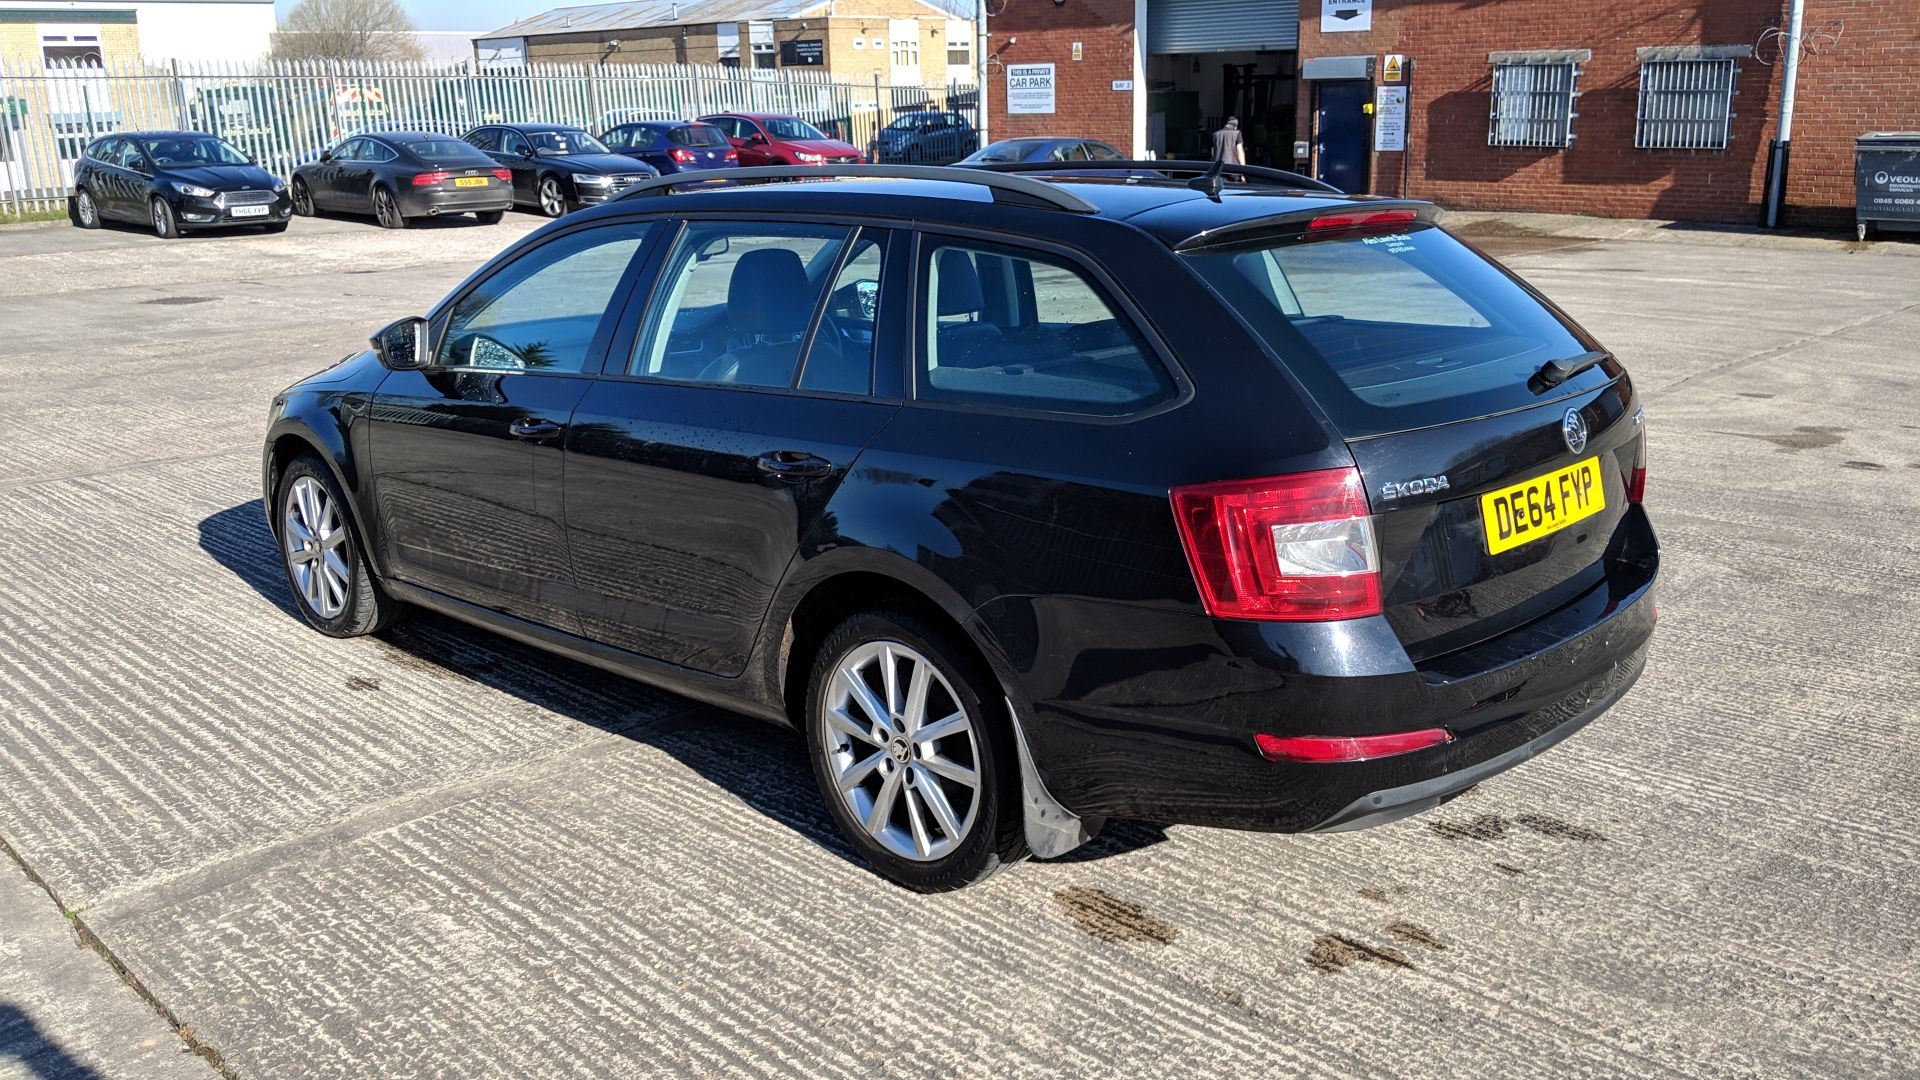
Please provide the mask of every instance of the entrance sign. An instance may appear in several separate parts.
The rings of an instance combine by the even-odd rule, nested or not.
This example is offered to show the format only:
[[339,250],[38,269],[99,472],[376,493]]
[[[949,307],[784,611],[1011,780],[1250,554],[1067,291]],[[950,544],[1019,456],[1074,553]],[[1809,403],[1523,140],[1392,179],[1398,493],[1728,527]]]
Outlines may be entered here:
[[1408,106],[1408,89],[1404,86],[1381,86],[1376,88],[1376,98],[1374,140],[1374,151],[1398,152],[1406,149]]
[[1051,63],[1007,65],[1007,113],[1012,114],[1055,114],[1055,65]]
[[1320,27],[1322,33],[1370,31],[1374,0],[1322,0]]

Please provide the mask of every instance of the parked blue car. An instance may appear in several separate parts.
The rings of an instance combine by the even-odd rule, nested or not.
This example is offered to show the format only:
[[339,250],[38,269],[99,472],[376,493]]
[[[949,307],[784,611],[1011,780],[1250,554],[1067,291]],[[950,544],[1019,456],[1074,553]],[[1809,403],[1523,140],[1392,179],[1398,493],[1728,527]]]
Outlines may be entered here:
[[738,167],[740,158],[723,131],[710,124],[679,121],[641,121],[615,126],[601,135],[601,140],[612,151],[644,162],[663,174]]

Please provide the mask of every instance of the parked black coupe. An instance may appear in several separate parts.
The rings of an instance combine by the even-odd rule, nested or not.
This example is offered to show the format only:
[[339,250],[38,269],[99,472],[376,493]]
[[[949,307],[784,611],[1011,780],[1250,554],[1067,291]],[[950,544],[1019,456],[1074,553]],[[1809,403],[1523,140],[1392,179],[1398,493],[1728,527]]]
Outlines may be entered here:
[[189,230],[261,225],[269,232],[284,231],[292,212],[284,182],[266,171],[238,149],[211,134],[189,131],[122,132],[90,142],[76,167],[70,217],[80,228],[93,229],[109,218],[150,225],[160,238],[173,239]]
[[474,128],[462,138],[511,172],[515,204],[535,208],[549,217],[558,217],[577,207],[604,202],[625,188],[660,174],[653,167],[610,149],[584,129],[562,125],[502,124]]
[[291,185],[294,209],[305,217],[327,209],[373,215],[381,228],[404,229],[410,219],[472,212],[482,223],[497,223],[513,204],[513,174],[464,141],[439,133],[391,131],[354,136],[295,170]]

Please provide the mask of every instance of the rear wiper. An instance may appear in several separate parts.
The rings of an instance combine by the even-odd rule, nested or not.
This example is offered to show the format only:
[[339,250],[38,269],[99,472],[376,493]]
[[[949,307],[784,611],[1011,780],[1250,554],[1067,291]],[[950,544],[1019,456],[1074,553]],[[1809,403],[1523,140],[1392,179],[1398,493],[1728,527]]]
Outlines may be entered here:
[[1613,358],[1611,353],[1604,351],[1588,351],[1570,358],[1549,360],[1528,379],[1528,386],[1536,393],[1558,386],[1574,376]]

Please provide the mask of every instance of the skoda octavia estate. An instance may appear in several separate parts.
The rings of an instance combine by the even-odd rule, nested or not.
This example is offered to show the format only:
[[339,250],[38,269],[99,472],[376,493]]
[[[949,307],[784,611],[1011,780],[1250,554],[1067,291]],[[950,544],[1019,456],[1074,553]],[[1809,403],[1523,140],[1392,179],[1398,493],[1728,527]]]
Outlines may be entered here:
[[1623,366],[1545,298],[1440,228],[1431,204],[1334,194],[1290,173],[1114,161],[1115,175],[1047,176],[1049,166],[768,168],[653,181],[545,227],[502,252],[427,313],[388,325],[365,351],[275,397],[263,460],[268,515],[299,611],[324,634],[366,635],[417,605],[688,696],[799,728],[829,812],[855,848],[895,882],[927,892],[964,886],[1028,854],[1064,854],[1114,816],[1269,831],[1353,830],[1423,811],[1564,739],[1615,703],[1640,675],[1655,622],[1656,539],[1641,504],[1646,466],[1643,408]]

